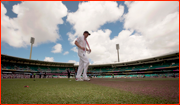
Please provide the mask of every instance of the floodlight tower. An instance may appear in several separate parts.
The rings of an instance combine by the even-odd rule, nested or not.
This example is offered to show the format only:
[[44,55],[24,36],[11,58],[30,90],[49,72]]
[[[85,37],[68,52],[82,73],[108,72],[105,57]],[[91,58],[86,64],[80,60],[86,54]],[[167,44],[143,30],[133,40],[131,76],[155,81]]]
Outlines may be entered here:
[[119,49],[119,44],[116,44],[117,53],[118,57],[118,62],[120,62],[119,57],[119,51],[120,47]]
[[31,59],[32,51],[32,47],[34,43],[35,39],[34,37],[31,37],[30,44],[31,42],[31,46],[30,55],[29,59]]

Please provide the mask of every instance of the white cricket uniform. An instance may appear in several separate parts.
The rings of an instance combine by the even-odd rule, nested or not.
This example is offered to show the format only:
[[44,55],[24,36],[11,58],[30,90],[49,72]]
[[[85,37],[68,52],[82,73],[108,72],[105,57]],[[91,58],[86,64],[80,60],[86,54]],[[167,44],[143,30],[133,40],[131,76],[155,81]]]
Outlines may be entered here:
[[77,73],[76,78],[81,78],[81,75],[84,68],[83,77],[83,78],[87,78],[87,70],[89,65],[89,61],[86,55],[86,42],[84,38],[84,34],[83,36],[78,37],[76,41],[77,41],[80,46],[85,48],[85,51],[78,47],[78,55],[80,59],[79,61],[79,65]]

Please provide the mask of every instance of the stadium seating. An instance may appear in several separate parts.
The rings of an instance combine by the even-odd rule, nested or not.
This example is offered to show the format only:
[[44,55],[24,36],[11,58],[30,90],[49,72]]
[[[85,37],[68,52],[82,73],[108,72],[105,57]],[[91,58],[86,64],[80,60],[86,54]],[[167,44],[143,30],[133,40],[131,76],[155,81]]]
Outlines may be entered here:
[[52,70],[50,71],[53,71],[60,70],[56,67],[48,67]]
[[109,67],[108,69],[106,68],[102,68],[100,69],[96,69],[96,71],[106,72],[111,71],[112,71]]
[[10,63],[1,63],[4,67],[6,69],[14,69],[14,64]]
[[155,64],[154,63],[151,67],[150,65],[150,69],[160,68],[165,67],[170,67],[171,64],[169,63],[159,63]]
[[29,69],[31,70],[38,71],[38,66],[31,66],[33,65],[27,67],[31,68]]
[[[177,60],[171,60],[173,61],[168,61],[155,63],[149,64],[145,64],[130,66],[124,66],[115,68],[109,67],[111,68],[103,68],[105,67],[101,68],[100,67],[96,68],[91,68],[88,70],[88,74],[93,74],[91,75],[95,74],[97,75],[103,73],[110,75],[111,78],[111,73],[113,72],[120,71],[124,72],[125,71],[137,71],[139,72],[140,70],[147,69],[152,69],[161,68],[172,67],[179,66],[179,61]],[[47,72],[45,71],[51,72],[58,73],[56,72],[61,73],[67,73],[66,69],[70,69],[73,74],[74,72],[74,68],[72,67],[61,67],[41,66],[31,65],[19,64],[9,63],[1,62],[1,68],[4,69],[10,69],[23,70],[40,71]],[[125,72],[124,75],[126,77],[134,77],[141,76],[139,75],[140,73],[136,75],[129,75],[127,76]],[[156,74],[146,74],[148,73],[144,74],[146,77],[150,77],[158,75]],[[159,71],[162,72],[168,72],[166,71]],[[115,74],[117,73],[114,73],[116,78],[116,76],[119,77]],[[176,69],[172,70],[169,72],[176,70]],[[122,77],[123,77],[123,75],[119,76]],[[107,78],[109,78],[108,75]],[[152,72],[155,73],[157,72]]]
[[59,67],[59,70],[63,71],[61,70],[66,70],[68,68],[63,67]]
[[132,70],[136,70],[145,69],[149,69],[150,65],[142,65],[138,66],[134,66],[134,69]]
[[175,66],[179,66],[179,62],[177,62],[179,61],[175,62],[171,65],[172,67]]
[[[66,72],[65,69],[66,71],[67,67],[54,67],[42,66],[30,65],[20,64],[6,63],[1,63],[1,68],[4,69],[12,69],[21,70],[25,70],[40,71],[44,71],[42,72],[50,71],[54,71],[52,72],[57,71]],[[73,71],[74,70],[73,67],[69,67],[70,71]]]
[[43,70],[47,70],[49,68],[47,67],[39,66],[39,68]]
[[163,68],[168,67],[179,66],[179,61],[178,60],[174,61],[171,61],[161,62],[150,64],[144,64],[133,66],[126,66],[115,68],[116,69],[110,68],[95,68],[88,70],[93,73],[102,72],[108,72],[119,71],[123,71],[121,72],[126,71],[137,71],[145,69],[150,69]]

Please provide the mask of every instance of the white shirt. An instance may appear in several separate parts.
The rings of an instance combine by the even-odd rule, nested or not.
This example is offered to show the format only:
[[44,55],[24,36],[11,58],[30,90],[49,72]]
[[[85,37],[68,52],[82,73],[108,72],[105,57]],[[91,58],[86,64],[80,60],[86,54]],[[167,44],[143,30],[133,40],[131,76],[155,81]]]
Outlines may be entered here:
[[85,51],[82,49],[78,47],[78,53],[86,53],[86,42],[84,38],[84,34],[83,36],[78,37],[76,41],[77,41],[80,46],[85,48]]

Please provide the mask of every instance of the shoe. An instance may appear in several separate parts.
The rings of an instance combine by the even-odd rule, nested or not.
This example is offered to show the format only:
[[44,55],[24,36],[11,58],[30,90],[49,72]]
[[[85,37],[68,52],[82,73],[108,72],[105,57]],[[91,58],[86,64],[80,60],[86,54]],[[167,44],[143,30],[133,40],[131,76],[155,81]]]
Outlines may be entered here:
[[88,78],[83,78],[84,81],[89,81],[91,80],[87,77]]
[[80,78],[76,78],[76,81],[82,81],[84,80]]

